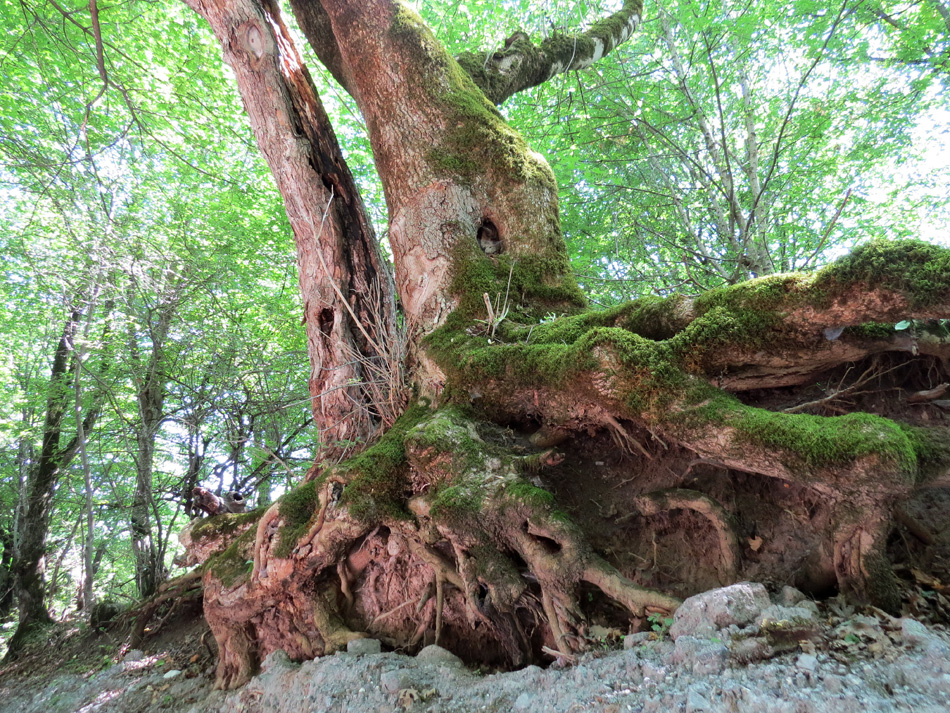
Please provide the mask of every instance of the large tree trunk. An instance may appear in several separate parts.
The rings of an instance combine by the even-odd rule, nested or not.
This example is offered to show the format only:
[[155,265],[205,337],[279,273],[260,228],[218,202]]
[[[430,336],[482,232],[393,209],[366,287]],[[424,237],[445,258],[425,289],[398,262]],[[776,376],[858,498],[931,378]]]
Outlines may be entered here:
[[[780,579],[804,575],[893,609],[895,591],[882,553],[891,507],[927,477],[948,477],[939,446],[947,434],[902,427],[882,418],[860,415],[837,420],[754,408],[726,392],[808,382],[838,364],[901,348],[890,332],[852,328],[866,322],[950,314],[950,258],[937,248],[875,246],[811,278],[777,277],[690,300],[644,300],[604,312],[588,312],[570,270],[560,230],[554,177],[410,9],[397,0],[295,0],[294,8],[317,53],[356,100],[367,124],[387,202],[398,292],[409,329],[408,374],[420,397],[378,442],[356,457],[320,471],[264,512],[193,525],[182,537],[196,560],[210,559],[205,576],[205,613],[220,646],[218,686],[240,686],[268,653],[279,648],[300,659],[328,653],[367,633],[400,648],[439,642],[473,661],[510,666],[571,653],[588,645],[592,620],[625,627],[653,612],[675,609],[678,594],[690,594],[700,581],[692,570],[712,567],[712,582],[728,582],[751,572]],[[243,0],[187,0],[208,18],[234,70],[258,138],[288,203],[303,270],[316,243],[301,238],[302,186],[323,184],[312,172],[290,179],[280,141],[291,141],[294,124],[256,107],[262,96],[283,97],[299,72],[285,39],[275,10]],[[788,505],[789,494],[809,504],[800,571],[769,570],[739,544]],[[678,584],[660,576],[654,541],[652,575],[634,561],[651,540],[631,534],[631,523],[646,531],[658,517],[706,534],[713,563],[684,562]],[[625,38],[636,24],[628,1],[609,37]],[[947,358],[947,343],[938,339],[927,348],[937,358]],[[290,100],[278,103],[278,116],[298,117]],[[703,466],[718,473],[702,483],[690,472]],[[617,44],[602,38],[590,57]],[[326,120],[311,110],[313,132]],[[567,316],[539,325],[550,311]],[[307,82],[306,105],[318,106]]]
[[[333,36],[348,38],[339,46],[343,70],[367,124],[377,169],[385,189],[398,290],[410,328],[410,342],[417,344],[463,302],[468,311],[486,317],[480,285],[467,282],[479,276],[465,274],[468,268],[506,272],[504,264],[512,270],[513,289],[509,297],[523,307],[562,311],[581,307],[585,300],[574,283],[560,230],[555,179],[545,160],[530,149],[407,6],[388,0],[369,0],[365,2],[324,2]],[[425,374],[418,381],[440,380],[437,374]],[[439,384],[430,382],[428,391],[438,391]]]

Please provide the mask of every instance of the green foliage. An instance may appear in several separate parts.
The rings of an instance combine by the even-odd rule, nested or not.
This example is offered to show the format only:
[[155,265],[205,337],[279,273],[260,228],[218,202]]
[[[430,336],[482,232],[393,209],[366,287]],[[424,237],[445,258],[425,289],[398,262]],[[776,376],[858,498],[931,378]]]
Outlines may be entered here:
[[659,637],[663,637],[667,635],[674,621],[672,617],[666,617],[658,613],[652,613],[647,616],[647,620],[650,625],[651,630],[656,633]]
[[[49,390],[74,387],[48,384],[49,362],[67,314],[78,308],[82,317],[76,346],[84,361],[80,374],[82,414],[101,411],[94,430],[87,432],[95,526],[92,548],[98,551],[97,596],[121,599],[133,598],[135,563],[129,541],[133,503],[146,503],[149,522],[134,527],[152,532],[157,567],[166,568],[175,550],[174,537],[183,522],[183,493],[200,482],[214,489],[240,488],[252,501],[257,488],[263,501],[297,474],[292,470],[311,461],[314,435],[301,427],[310,419],[305,340],[301,331],[291,235],[279,197],[223,70],[217,43],[192,11],[182,4],[162,7],[147,4],[100,6],[109,86],[99,78],[85,9],[0,1],[0,60],[4,69],[0,92],[0,248],[5,254],[0,340],[0,526],[12,531],[20,477],[37,458]],[[84,486],[78,458],[63,468],[53,502],[47,574],[50,600],[56,613],[72,608],[83,567],[80,552],[88,536],[74,525],[83,517]],[[151,468],[136,482],[144,442],[151,451]],[[64,443],[77,432],[72,407],[64,416]],[[156,411],[145,420],[140,397],[149,388]]]

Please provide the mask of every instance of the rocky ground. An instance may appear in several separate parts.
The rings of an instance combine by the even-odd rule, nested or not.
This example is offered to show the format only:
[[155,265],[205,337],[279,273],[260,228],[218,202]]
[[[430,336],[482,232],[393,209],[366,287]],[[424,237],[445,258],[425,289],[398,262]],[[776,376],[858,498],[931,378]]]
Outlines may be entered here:
[[97,658],[86,643],[84,657],[62,660],[66,644],[49,653],[50,666],[19,666],[0,671],[0,712],[32,713],[173,711],[192,713],[209,711],[354,713],[414,711],[653,712],[745,711],[759,713],[862,713],[902,711],[941,713],[950,710],[950,638],[944,626],[926,626],[913,618],[895,618],[875,609],[857,611],[836,599],[817,605],[788,587],[770,597],[762,585],[742,583],[689,598],[671,620],[653,620],[654,631],[622,636],[604,629],[601,648],[571,661],[561,661],[544,669],[534,666],[515,672],[490,674],[467,669],[452,653],[431,645],[414,657],[380,651],[380,642],[368,639],[353,642],[348,652],[297,665],[278,652],[263,662],[261,673],[242,689],[226,693],[212,691],[213,663],[207,638],[198,628],[146,650],[121,651],[117,663],[105,653],[91,670],[78,670]]

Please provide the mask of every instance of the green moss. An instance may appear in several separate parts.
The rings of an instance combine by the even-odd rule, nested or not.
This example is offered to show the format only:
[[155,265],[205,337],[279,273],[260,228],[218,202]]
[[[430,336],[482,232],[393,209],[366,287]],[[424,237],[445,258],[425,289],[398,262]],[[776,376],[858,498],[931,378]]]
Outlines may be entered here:
[[[472,422],[457,407],[445,406],[407,431],[406,440],[423,459],[426,452],[432,453],[438,461],[429,470],[439,469],[445,472],[444,480],[453,481],[456,475],[481,467],[488,452],[494,450],[480,438]],[[434,472],[429,473],[430,483],[438,479],[438,474]],[[451,451],[446,450],[451,445]]]
[[453,485],[439,489],[432,500],[430,512],[434,520],[456,527],[472,521],[481,511],[485,493],[469,484],[465,485]]
[[487,294],[500,313],[504,309],[507,295],[509,312],[507,318],[509,326],[514,320],[536,320],[550,310],[571,313],[586,306],[586,298],[574,280],[566,253],[558,250],[546,255],[523,255],[515,259],[507,254],[491,258],[481,252],[474,241],[461,241],[454,249],[452,257],[452,271],[450,291],[458,300],[457,312],[470,319],[486,320],[488,316],[483,295]]
[[788,451],[810,466],[843,465],[865,457],[876,456],[885,464],[895,466],[905,475],[916,474],[917,457],[911,441],[894,422],[872,414],[858,413],[832,417],[777,413],[759,409],[745,408],[739,418],[729,422],[740,434],[763,445]]
[[279,502],[278,511],[283,523],[278,532],[278,538],[273,550],[274,556],[280,558],[289,556],[298,540],[305,535],[318,512],[319,505],[318,480],[314,480],[302,484],[283,495]]
[[411,519],[406,507],[406,497],[410,489],[406,474],[405,439],[408,431],[429,413],[428,404],[418,403],[409,408],[394,424],[378,442],[360,454],[337,466],[334,471],[345,476],[347,483],[343,491],[340,502],[348,507],[350,514],[363,521],[378,521],[384,519]]
[[843,333],[847,338],[862,340],[889,340],[893,338],[895,334],[895,329],[893,324],[871,322],[863,324],[846,327]]
[[209,557],[205,564],[206,568],[215,574],[225,587],[233,586],[240,578],[248,576],[253,568],[253,546],[256,536],[255,528],[251,528],[244,532],[226,549]]
[[722,308],[732,312],[748,310],[771,312],[790,304],[794,304],[799,297],[809,286],[814,278],[806,274],[793,273],[772,275],[752,280],[728,287],[709,291],[696,298],[693,305],[696,315],[702,315],[713,309]]
[[918,481],[923,483],[946,472],[950,464],[950,429],[938,427],[920,427],[903,424],[896,424],[908,438],[917,457],[918,473]]
[[918,456],[913,438],[908,435],[906,427],[879,416],[863,413],[831,417],[775,412],[744,405],[735,398],[710,386],[706,389],[697,389],[699,406],[672,416],[669,420],[672,426],[679,422],[693,429],[710,425],[729,425],[742,438],[757,445],[764,446],[780,455],[787,466],[796,468],[800,473],[812,472],[823,467],[846,465],[862,458],[877,457],[883,466],[895,467],[900,475],[910,482],[915,478],[918,468]]
[[900,615],[902,602],[900,591],[901,587],[888,559],[882,550],[882,546],[864,557],[862,564],[867,570],[868,595],[872,603],[885,611],[894,615]]
[[851,291],[857,286],[891,289],[907,295],[911,308],[920,308],[950,298],[950,249],[918,241],[906,240],[891,241],[879,240],[858,247],[851,254],[840,259],[820,271],[814,281],[815,288],[827,292],[829,299]]
[[517,479],[505,485],[504,491],[506,496],[511,499],[516,500],[532,508],[543,510],[549,510],[553,508],[556,501],[554,495],[548,491],[538,487],[522,479]]
[[243,527],[256,522],[262,517],[268,506],[262,506],[256,509],[243,513],[232,514],[228,513],[209,517],[203,519],[190,530],[193,541],[197,542],[204,539],[230,534]]
[[762,309],[745,308],[732,310],[722,307],[716,307],[706,312],[673,337],[669,342],[672,349],[695,364],[700,364],[706,354],[727,347],[755,350],[768,346],[774,349],[782,344],[783,338],[787,339],[783,332],[781,319],[776,313]]

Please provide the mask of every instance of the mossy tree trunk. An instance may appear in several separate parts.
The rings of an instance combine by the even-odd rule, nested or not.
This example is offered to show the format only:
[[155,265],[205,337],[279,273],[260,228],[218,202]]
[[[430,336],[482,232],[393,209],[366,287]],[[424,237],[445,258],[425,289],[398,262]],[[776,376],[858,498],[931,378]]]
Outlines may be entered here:
[[[45,589],[45,567],[50,516],[52,511],[53,497],[63,471],[75,457],[79,448],[79,437],[64,438],[63,421],[71,400],[73,343],[85,316],[81,309],[71,309],[64,323],[63,330],[53,355],[39,458],[27,468],[23,514],[14,537],[14,548],[10,571],[13,581],[13,592],[19,612],[17,629],[8,645],[7,659],[18,656],[27,637],[35,627],[51,621]],[[95,405],[83,415],[82,432],[89,433],[99,416],[99,405]],[[9,559],[5,551],[4,558]]]
[[[855,414],[836,419],[750,407],[737,392],[810,383],[836,365],[906,348],[893,329],[860,325],[950,314],[950,254],[917,244],[875,245],[809,278],[778,275],[690,300],[643,300],[603,312],[590,312],[571,273],[559,225],[556,187],[549,167],[501,117],[482,89],[497,100],[570,66],[553,45],[532,49],[526,37],[514,37],[506,53],[489,54],[474,78],[449,56],[414,13],[397,0],[294,0],[293,8],[318,55],[356,100],[366,120],[389,211],[397,290],[407,321],[406,373],[415,390],[414,402],[378,441],[353,458],[312,468],[302,485],[265,510],[196,523],[183,536],[196,560],[205,562],[205,612],[221,648],[217,685],[230,688],[244,683],[264,656],[280,647],[297,659],[326,654],[367,633],[400,648],[439,642],[470,659],[510,667],[549,656],[568,657],[594,639],[592,620],[628,627],[652,611],[671,611],[679,600],[644,583],[687,594],[690,586],[646,576],[631,561],[628,523],[684,516],[710,534],[716,581],[725,583],[756,569],[740,534],[758,538],[747,517],[782,505],[786,489],[811,504],[802,517],[814,535],[801,548],[811,573],[860,598],[894,607],[895,595],[883,549],[892,506],[926,480],[946,478],[946,432],[904,426],[874,415]],[[329,129],[274,6],[249,0],[186,0],[209,20],[236,75],[258,138],[281,188],[296,235],[302,272],[316,261],[343,281],[354,278],[339,238],[320,229],[323,206],[357,201],[352,186],[340,191],[324,171],[342,171],[338,150],[330,164],[303,160]],[[578,37],[579,60],[593,61],[628,36],[639,19],[639,4],[628,1],[617,14]],[[945,338],[915,339],[916,355],[926,350],[938,365],[950,355]],[[326,369],[343,363],[344,353],[322,351],[313,332],[310,357]],[[302,274],[309,330],[314,330],[311,296],[328,287]],[[585,457],[586,442],[612,442],[610,463]],[[751,502],[734,483],[751,476],[767,502]],[[691,473],[704,466],[725,473],[698,485]],[[602,523],[584,517],[597,492]],[[366,295],[351,285],[340,292],[356,303]],[[770,577],[794,578],[777,563]],[[371,353],[380,338],[364,334]],[[538,324],[551,311],[563,316]]]

